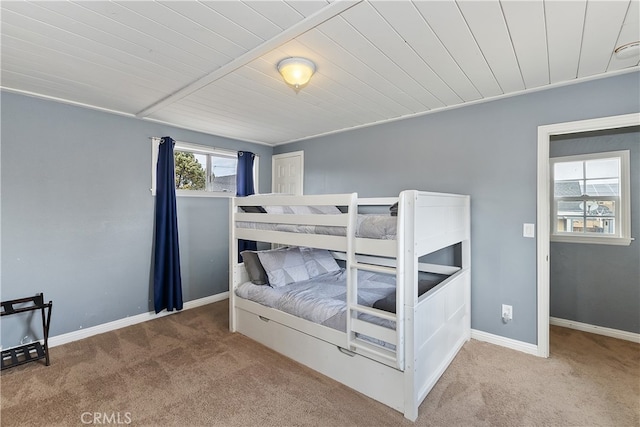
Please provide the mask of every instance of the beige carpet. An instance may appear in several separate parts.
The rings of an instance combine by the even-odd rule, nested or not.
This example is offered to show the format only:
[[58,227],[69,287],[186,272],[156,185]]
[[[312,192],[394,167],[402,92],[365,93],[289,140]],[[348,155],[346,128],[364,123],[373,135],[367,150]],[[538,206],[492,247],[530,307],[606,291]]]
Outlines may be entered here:
[[[1,426],[115,424],[143,425],[298,426],[390,426],[413,425],[399,413],[282,356],[238,334],[228,333],[227,302],[223,301],[50,349],[52,364],[48,368],[38,362],[3,371],[1,378]],[[467,343],[422,405],[416,425],[429,426],[640,426],[640,345],[624,341],[553,327],[551,333],[552,358],[544,359],[474,340]]]

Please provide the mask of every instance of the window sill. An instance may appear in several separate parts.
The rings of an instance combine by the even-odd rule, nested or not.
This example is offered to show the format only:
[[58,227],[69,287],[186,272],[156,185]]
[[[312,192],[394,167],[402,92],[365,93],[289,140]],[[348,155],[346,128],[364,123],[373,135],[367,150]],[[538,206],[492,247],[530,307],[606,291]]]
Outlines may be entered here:
[[[194,191],[176,190],[176,197],[193,197],[216,198],[230,198],[235,197],[235,194],[228,192],[214,192],[198,191]],[[152,188],[151,192],[152,196],[156,196],[156,192]]]
[[606,245],[629,246],[634,239],[627,237],[603,237],[605,236],[597,237],[592,236],[558,235],[550,235],[550,242],[572,243],[587,244],[601,244]]

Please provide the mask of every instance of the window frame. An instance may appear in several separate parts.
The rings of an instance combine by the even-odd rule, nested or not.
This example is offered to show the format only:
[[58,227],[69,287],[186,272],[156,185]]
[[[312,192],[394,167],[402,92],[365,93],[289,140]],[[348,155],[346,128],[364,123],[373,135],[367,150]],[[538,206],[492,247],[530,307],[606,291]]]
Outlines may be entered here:
[[[630,151],[626,150],[613,151],[564,156],[550,158],[550,187],[551,219],[550,242],[556,242],[592,244],[621,245],[627,246],[631,244],[631,228]],[[620,173],[619,177],[620,189],[620,194],[616,199],[617,204],[614,216],[616,223],[616,234],[581,233],[557,232],[557,221],[558,199],[571,199],[575,201],[576,197],[555,198],[555,163],[584,162],[595,160],[602,160],[611,158],[620,159]],[[612,197],[594,196],[589,199],[615,199]]]
[[[175,141],[174,150],[222,157],[233,158],[237,159],[238,152],[243,150],[236,151],[180,141]],[[224,192],[219,192],[195,190],[184,190],[176,189],[176,197],[202,197],[225,198],[235,197],[236,193]],[[156,176],[158,155],[161,138],[157,137],[152,138],[151,175],[151,192],[154,197],[156,194]],[[254,178],[254,187],[258,189],[259,163],[259,157],[256,153],[255,157],[253,170]]]

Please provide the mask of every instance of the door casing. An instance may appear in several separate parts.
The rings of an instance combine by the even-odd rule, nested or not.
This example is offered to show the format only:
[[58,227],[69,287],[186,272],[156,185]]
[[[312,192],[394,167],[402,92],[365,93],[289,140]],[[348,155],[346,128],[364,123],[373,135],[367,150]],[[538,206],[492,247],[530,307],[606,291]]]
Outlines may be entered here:
[[613,129],[640,125],[640,113],[633,113],[624,115],[539,126],[538,131],[537,217],[537,318],[537,355],[541,357],[549,357],[549,321],[550,283],[549,279],[550,271],[549,262],[550,240],[550,182],[549,153],[551,136],[609,129]]

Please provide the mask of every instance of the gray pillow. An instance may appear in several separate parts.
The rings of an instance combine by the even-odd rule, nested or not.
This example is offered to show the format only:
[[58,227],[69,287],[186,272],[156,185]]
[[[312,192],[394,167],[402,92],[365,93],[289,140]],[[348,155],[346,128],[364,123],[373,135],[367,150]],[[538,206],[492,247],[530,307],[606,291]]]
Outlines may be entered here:
[[246,213],[266,213],[266,210],[261,206],[244,206],[240,208]]
[[258,251],[258,257],[266,272],[270,286],[275,288],[284,286],[294,282],[304,281],[310,278],[308,273],[301,253],[298,247],[291,247],[267,251]]
[[395,202],[390,208],[390,215],[393,216],[397,216],[398,214],[398,202]]
[[246,270],[249,276],[251,282],[256,285],[269,285],[268,277],[260,261],[256,252],[252,251],[242,251],[241,253]]
[[340,270],[339,266],[329,251],[324,249],[300,247],[300,251],[304,260],[306,268],[311,279],[319,275]]

